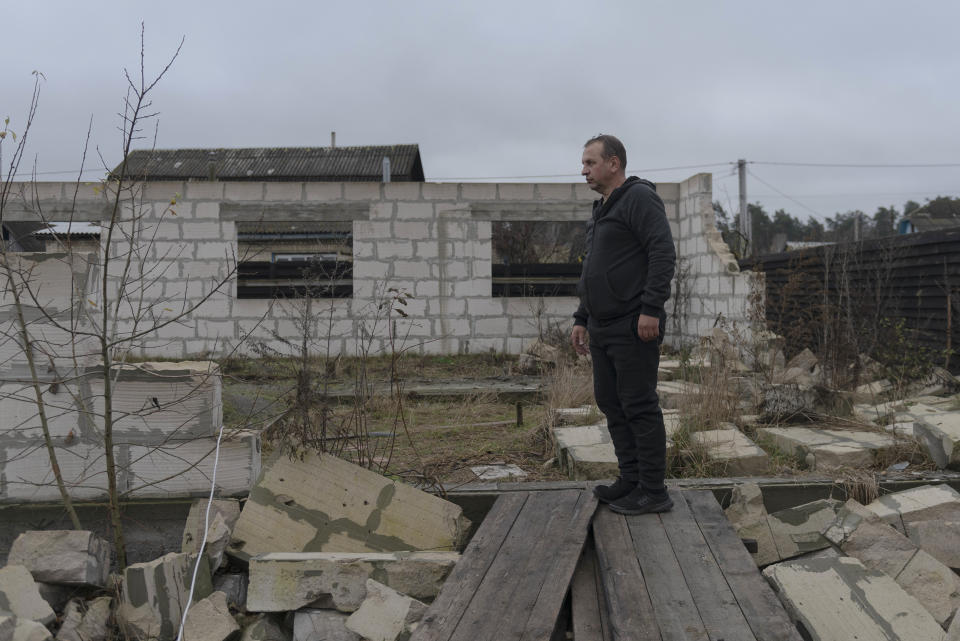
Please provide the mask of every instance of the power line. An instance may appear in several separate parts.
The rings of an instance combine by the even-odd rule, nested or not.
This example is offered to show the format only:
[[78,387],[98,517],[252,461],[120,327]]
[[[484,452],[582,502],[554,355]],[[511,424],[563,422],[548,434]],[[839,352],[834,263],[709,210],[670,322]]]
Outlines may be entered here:
[[825,216],[817,211],[778,189],[758,176],[752,171],[748,170],[749,174],[763,184],[774,191],[803,208],[821,218],[825,218]]
[[793,166],[812,167],[835,168],[943,168],[960,167],[960,163],[823,163],[801,162],[769,161],[748,161],[748,164],[766,165],[775,166]]

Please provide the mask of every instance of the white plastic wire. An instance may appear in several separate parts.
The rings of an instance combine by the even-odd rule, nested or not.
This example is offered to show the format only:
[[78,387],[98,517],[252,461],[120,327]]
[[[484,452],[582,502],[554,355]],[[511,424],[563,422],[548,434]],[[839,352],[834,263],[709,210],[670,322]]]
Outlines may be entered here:
[[210,513],[216,485],[216,478],[222,437],[224,428],[223,424],[221,424],[217,439],[211,484],[211,488],[205,513],[204,530],[201,544],[197,553],[197,557],[192,577],[187,601],[184,607],[180,628],[177,637],[177,641],[182,641],[185,624],[193,597],[200,563],[204,561],[203,553],[207,542]]

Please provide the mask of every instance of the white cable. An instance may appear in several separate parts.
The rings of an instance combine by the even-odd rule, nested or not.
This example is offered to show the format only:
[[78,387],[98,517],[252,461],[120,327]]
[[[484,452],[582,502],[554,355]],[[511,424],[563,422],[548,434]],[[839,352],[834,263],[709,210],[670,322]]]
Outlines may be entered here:
[[212,476],[211,488],[205,514],[204,531],[201,544],[199,548],[191,582],[188,599],[184,608],[179,633],[178,631],[177,641],[182,641],[186,619],[191,605],[200,564],[203,560],[203,556],[204,548],[207,542],[210,512],[216,485],[216,477],[224,425],[221,423],[216,445],[215,457]]

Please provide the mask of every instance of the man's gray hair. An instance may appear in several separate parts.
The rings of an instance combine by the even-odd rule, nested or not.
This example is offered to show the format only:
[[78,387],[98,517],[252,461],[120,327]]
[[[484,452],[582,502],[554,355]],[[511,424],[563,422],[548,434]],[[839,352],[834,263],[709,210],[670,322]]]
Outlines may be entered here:
[[615,156],[620,160],[621,169],[625,170],[627,165],[627,158],[625,148],[623,144],[617,137],[607,134],[600,134],[586,141],[584,148],[596,142],[601,143],[603,147],[602,156],[605,160]]

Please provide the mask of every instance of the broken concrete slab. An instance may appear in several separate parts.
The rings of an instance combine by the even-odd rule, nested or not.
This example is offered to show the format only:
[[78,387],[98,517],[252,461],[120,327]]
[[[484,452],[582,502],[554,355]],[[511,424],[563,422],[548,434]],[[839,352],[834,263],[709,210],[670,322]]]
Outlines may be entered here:
[[774,587],[792,619],[802,627],[808,639],[815,641],[838,641],[842,639],[872,639],[892,641],[907,639],[914,641],[942,641],[945,633],[938,623],[916,599],[908,594],[893,579],[881,572],[868,569],[859,561],[850,557],[799,559],[769,566],[762,573]]
[[56,636],[57,641],[107,641],[111,612],[112,597],[107,596],[95,598],[86,604],[79,599],[72,600],[65,611],[62,624]]
[[927,520],[960,521],[960,494],[947,484],[926,485],[882,496],[866,506],[883,520],[892,525],[902,533],[906,533],[904,523]]
[[[136,443],[138,435],[147,440],[139,442],[157,442],[157,434],[165,441],[216,437],[223,422],[222,403],[222,379],[219,365],[211,361],[180,361],[176,362],[149,362],[116,364],[110,373],[114,381],[112,392],[115,434],[124,434],[126,440]],[[104,405],[102,366],[87,368],[87,373],[100,375],[90,378],[94,415],[103,417]]]
[[[216,446],[216,438],[152,445],[120,444],[114,452],[118,460],[130,462],[125,473],[118,478],[119,490],[131,498],[165,498],[186,497],[209,491]],[[4,463],[6,482],[0,485],[0,503],[21,503],[61,501],[47,452],[35,443],[0,446],[0,458]],[[73,500],[93,500],[106,499],[108,495],[105,462],[102,444],[76,440],[70,443],[58,443],[55,448],[64,480],[70,487]],[[221,445],[217,482],[217,493],[222,496],[242,496],[248,493],[260,470],[261,443],[259,432],[240,431],[224,436]]]
[[758,484],[752,483],[736,484],[732,491],[730,504],[725,510],[725,515],[741,538],[757,540],[758,552],[751,554],[757,564],[761,567],[779,560],[779,555],[767,519],[768,514],[764,505],[762,492]]
[[369,578],[366,583],[366,598],[358,609],[350,615],[345,624],[347,628],[369,641],[407,641],[426,610],[426,605],[417,600],[396,591]]
[[[116,614],[121,628],[131,635],[163,641],[172,641],[177,635],[190,587],[196,562],[196,555],[170,553],[151,562],[132,564],[125,569],[119,607]],[[208,564],[201,560],[197,573],[197,579],[193,594],[193,604],[213,593]]]
[[661,407],[665,409],[678,409],[682,407],[700,394],[700,385],[687,381],[659,381],[657,385],[657,391],[659,398]]
[[0,569],[0,611],[5,611],[20,619],[28,619],[45,625],[55,620],[55,614],[47,602],[41,598],[35,581],[27,568],[21,565],[8,565]]
[[853,500],[848,500],[838,512],[836,520],[825,531],[825,536],[838,545],[844,553],[859,560],[869,569],[880,571],[891,577],[926,608],[942,626],[960,605],[960,581],[950,568],[923,551],[913,542],[870,510]]
[[896,582],[921,603],[942,627],[947,623],[960,606],[960,578],[949,568],[922,550],[918,550],[899,575],[895,577]]
[[704,448],[704,452],[709,462],[723,465],[723,473],[717,476],[752,476],[764,474],[768,470],[769,458],[768,454],[736,428],[694,432],[690,435],[692,444]]
[[14,616],[10,616],[0,613],[0,640],[5,641],[49,641],[53,639],[49,631],[44,625],[32,620]]
[[104,587],[110,570],[111,545],[91,531],[65,530],[32,530],[20,534],[10,548],[8,563],[27,567],[36,581],[47,583]]
[[292,635],[285,630],[279,621],[275,620],[275,617],[270,615],[258,615],[252,623],[247,624],[244,628],[240,637],[240,641],[291,641]]
[[293,641],[362,641],[360,636],[346,628],[346,621],[349,615],[335,611],[320,609],[305,609],[296,611],[294,618],[294,626]]
[[960,569],[960,521],[946,521],[936,519],[930,520],[912,521],[904,524],[907,537],[918,546],[949,567],[955,570]]
[[480,481],[490,481],[511,478],[523,478],[528,474],[516,465],[512,464],[491,464],[487,465],[472,466],[471,469]]
[[365,585],[367,578],[373,578],[393,589],[416,599],[431,600],[437,595],[446,578],[459,558],[459,554],[452,552],[399,552],[393,553],[275,553],[250,558],[247,610],[258,612],[275,612],[295,610],[318,603],[346,612],[354,612],[366,596]]
[[894,390],[893,384],[887,378],[878,380],[863,384],[855,388],[853,396],[855,402],[862,403],[878,402],[888,398],[888,394]]
[[848,467],[862,467],[874,464],[878,455],[896,446],[896,440],[890,435],[876,432],[822,429],[807,427],[774,427],[758,429],[759,438],[771,443],[778,449],[790,455],[807,459],[813,469],[820,471]]
[[841,503],[833,499],[823,499],[768,514],[768,522],[780,559],[786,560],[797,556],[829,547],[832,543],[821,533],[834,522]]
[[[182,539],[181,552],[188,553],[195,553],[199,551],[199,545],[202,540],[209,500],[205,499],[197,499],[191,506],[186,520]],[[214,499],[210,505],[210,519],[216,514],[221,514],[227,527],[231,529],[235,526],[241,511],[239,501],[235,499]]]
[[811,373],[819,363],[819,359],[809,348],[805,348],[793,357],[786,363],[785,368],[787,370],[795,368]]
[[921,444],[940,468],[960,469],[960,411],[952,412],[938,412],[918,419],[914,425],[915,435]]
[[255,555],[273,552],[385,552],[401,550],[458,550],[465,542],[470,523],[458,505],[327,454],[310,453],[300,460],[277,454],[265,468],[260,479],[251,492],[238,521],[228,553],[246,561]]
[[184,624],[182,637],[183,641],[223,641],[234,636],[241,629],[229,611],[226,595],[222,592],[214,592],[207,597],[193,604],[188,611]]
[[[204,544],[203,533],[199,534],[201,538],[196,541],[195,547],[199,548],[203,545],[203,552],[208,561],[211,572],[215,572],[220,567],[225,564],[225,551],[230,543],[232,535],[231,529],[227,524],[222,513],[217,512],[212,515],[207,533],[206,541]],[[185,547],[194,547],[194,545],[189,545]]]

